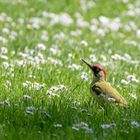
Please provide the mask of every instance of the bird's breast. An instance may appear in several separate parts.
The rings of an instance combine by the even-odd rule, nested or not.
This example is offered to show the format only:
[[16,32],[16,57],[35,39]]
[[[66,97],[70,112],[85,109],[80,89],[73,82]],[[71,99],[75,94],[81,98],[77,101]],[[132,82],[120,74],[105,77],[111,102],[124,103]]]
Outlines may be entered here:
[[90,91],[93,96],[99,96],[103,93],[98,90],[96,89],[98,88],[95,83],[91,83],[90,86]]

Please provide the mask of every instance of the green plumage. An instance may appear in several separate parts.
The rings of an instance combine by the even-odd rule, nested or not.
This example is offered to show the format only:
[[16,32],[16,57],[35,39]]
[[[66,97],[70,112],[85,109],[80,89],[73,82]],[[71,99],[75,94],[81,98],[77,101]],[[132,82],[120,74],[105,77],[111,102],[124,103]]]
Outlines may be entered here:
[[117,104],[118,102],[119,104],[119,105],[127,107],[128,105],[126,100],[120,95],[118,91],[111,86],[104,80],[101,80],[92,84],[91,85],[91,94],[94,95],[98,96],[100,99],[100,96],[104,97],[113,98]]

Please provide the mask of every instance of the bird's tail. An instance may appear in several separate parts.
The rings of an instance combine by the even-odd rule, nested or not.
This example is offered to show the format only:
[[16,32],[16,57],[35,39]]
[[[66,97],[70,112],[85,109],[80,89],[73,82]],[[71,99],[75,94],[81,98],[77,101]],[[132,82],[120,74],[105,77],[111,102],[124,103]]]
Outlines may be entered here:
[[119,106],[127,108],[129,107],[127,102],[123,103],[117,103]]

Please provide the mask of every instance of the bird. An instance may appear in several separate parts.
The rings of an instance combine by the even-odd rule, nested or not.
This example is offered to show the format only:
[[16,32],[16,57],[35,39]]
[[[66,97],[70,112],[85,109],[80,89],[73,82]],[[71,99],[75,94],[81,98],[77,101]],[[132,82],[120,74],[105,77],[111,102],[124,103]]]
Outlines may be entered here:
[[119,105],[120,106],[124,107],[128,107],[128,103],[127,102],[121,94],[106,81],[106,72],[104,68],[104,67],[99,64],[91,64],[82,58],[81,60],[90,68],[93,74],[93,79],[90,85],[90,91],[93,96],[97,98],[99,102],[103,102],[100,104],[103,105],[105,101],[113,102]]

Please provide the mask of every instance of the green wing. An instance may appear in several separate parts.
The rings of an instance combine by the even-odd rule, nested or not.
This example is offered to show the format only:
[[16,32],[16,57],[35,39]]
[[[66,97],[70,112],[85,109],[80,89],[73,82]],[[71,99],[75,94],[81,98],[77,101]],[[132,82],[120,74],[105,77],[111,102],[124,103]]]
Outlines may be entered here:
[[118,91],[108,84],[106,81],[102,80],[103,81],[96,82],[94,86],[94,91],[99,94],[101,94],[101,93],[109,97],[114,98],[116,102],[122,104],[127,105],[127,101],[118,93]]

